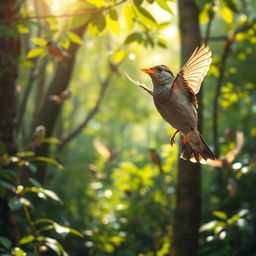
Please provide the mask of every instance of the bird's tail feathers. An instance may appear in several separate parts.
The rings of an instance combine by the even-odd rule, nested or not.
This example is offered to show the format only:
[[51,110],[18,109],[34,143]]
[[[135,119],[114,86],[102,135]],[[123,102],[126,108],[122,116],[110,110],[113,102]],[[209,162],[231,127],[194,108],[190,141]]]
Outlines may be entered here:
[[190,160],[192,162],[202,163],[206,163],[208,159],[212,160],[216,159],[213,153],[209,147],[207,145],[200,133],[196,130],[192,131],[188,138],[188,141],[184,142],[183,138],[182,140],[181,138],[181,153],[180,157],[186,160]]

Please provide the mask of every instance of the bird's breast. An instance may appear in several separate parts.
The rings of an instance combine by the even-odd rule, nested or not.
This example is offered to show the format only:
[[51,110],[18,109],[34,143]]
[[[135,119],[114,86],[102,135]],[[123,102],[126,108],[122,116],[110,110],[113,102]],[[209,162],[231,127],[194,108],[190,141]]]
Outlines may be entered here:
[[176,129],[181,131],[183,134],[187,134],[191,129],[197,127],[197,115],[196,111],[192,105],[184,95],[176,93],[172,90],[167,90],[163,89],[161,90],[157,89],[159,90],[154,90],[153,95],[154,103],[158,111],[164,119]]

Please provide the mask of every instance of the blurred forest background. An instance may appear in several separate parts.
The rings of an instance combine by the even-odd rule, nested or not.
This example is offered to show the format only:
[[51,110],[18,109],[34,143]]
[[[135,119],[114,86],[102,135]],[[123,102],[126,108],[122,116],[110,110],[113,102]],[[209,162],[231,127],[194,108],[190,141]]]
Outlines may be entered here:
[[[200,255],[215,256],[256,256],[256,196],[254,190],[256,179],[256,6],[255,0],[38,0],[1,0],[0,5],[0,179],[0,255],[80,255],[99,256],[108,255],[131,256],[188,256]],[[200,107],[200,124],[204,137],[216,154],[217,160],[202,166],[179,159],[178,136],[174,146],[170,147],[169,140],[175,130],[163,121],[155,109],[151,96],[133,84],[125,77],[124,72],[150,86],[151,82],[139,69],[166,63],[176,74],[195,48],[202,42],[208,43],[213,53],[213,61],[199,97]]]

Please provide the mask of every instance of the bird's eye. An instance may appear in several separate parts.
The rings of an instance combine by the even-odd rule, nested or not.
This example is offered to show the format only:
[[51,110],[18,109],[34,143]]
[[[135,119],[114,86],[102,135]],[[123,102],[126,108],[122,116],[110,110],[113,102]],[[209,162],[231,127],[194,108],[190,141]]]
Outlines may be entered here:
[[164,70],[161,68],[158,69],[159,73],[160,72]]

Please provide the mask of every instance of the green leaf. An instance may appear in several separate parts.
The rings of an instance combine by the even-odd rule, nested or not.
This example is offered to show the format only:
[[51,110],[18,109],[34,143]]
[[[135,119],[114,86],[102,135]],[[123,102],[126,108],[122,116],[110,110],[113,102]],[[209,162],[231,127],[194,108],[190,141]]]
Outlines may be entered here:
[[[68,27],[69,29],[73,29],[78,28],[85,25],[86,24],[90,21],[92,14],[89,12],[92,11],[94,9],[95,11],[95,6],[94,6],[90,4],[86,1],[77,1],[72,5],[70,7],[70,13],[73,13],[75,16],[72,18],[70,20]],[[82,15],[76,15],[77,14],[82,14],[80,13],[85,13]]]
[[44,138],[43,142],[45,143],[56,144],[61,144],[61,143],[60,139],[53,137],[46,137],[48,138]]
[[45,55],[46,53],[46,49],[41,47],[37,47],[32,49],[27,53],[27,58],[33,58]]
[[66,227],[58,224],[59,223],[54,223],[53,226],[55,230],[58,234],[60,234],[64,237],[70,232],[69,228]]
[[33,207],[32,206],[29,200],[23,197],[21,197],[20,200],[21,204],[29,207]]
[[10,183],[3,180],[0,180],[0,186],[1,186],[9,190],[14,191],[15,191],[15,187]]
[[60,203],[62,203],[62,202],[56,193],[50,190],[42,188],[43,187],[29,187],[28,189],[28,186],[25,190],[28,192],[32,192],[38,194],[38,196],[44,198],[44,199],[46,198],[42,197],[42,194]]
[[17,256],[26,256],[27,255],[21,248],[15,247],[12,251],[12,255]]
[[16,210],[21,208],[22,206],[22,202],[21,204],[20,198],[16,197],[13,197],[8,200],[8,204],[11,210]]
[[4,143],[2,142],[4,141],[0,141],[0,153],[2,154],[6,153],[6,147]]
[[165,10],[171,14],[173,14],[172,10],[171,9],[167,3],[166,0],[156,0],[156,2],[161,8]]
[[42,187],[42,186],[38,181],[33,178],[30,177],[29,180],[32,185],[36,187]]
[[8,238],[0,236],[0,242],[6,249],[10,249],[11,245],[11,242]]
[[70,232],[71,233],[79,237],[83,238],[85,236],[83,234],[75,229],[68,227],[68,228]]
[[48,41],[44,39],[39,37],[32,37],[31,40],[33,43],[38,45],[42,47],[46,46],[48,42],[46,42]]
[[66,36],[59,44],[63,49],[67,50],[70,46],[70,41]]
[[167,48],[167,41],[165,39],[159,38],[157,42],[158,45],[163,48]]
[[114,53],[110,58],[111,62],[116,63],[114,64],[118,64],[122,62],[126,56],[126,51],[122,50],[118,50],[114,52]]
[[64,249],[60,243],[58,243],[58,241],[52,238],[47,237],[45,238],[44,239],[45,245],[57,253],[57,255],[67,255],[66,251]]
[[144,39],[143,38],[142,34],[138,32],[133,32],[135,33],[132,33],[129,35],[128,36],[125,40],[124,44],[129,44],[133,42],[140,42]]
[[35,155],[35,152],[31,151],[21,151],[17,153],[17,156],[21,158],[27,157],[31,157]]
[[133,1],[136,6],[140,6],[142,4],[143,0],[133,0]]
[[93,5],[98,8],[106,6],[105,2],[103,1],[105,0],[96,0],[98,1],[92,0],[86,0],[88,3]]
[[31,163],[30,162],[28,166],[29,170],[33,173],[36,173],[37,171],[37,166]]
[[35,238],[33,235],[28,235],[23,237],[19,240],[19,244],[27,244],[33,242]]
[[34,161],[38,161],[48,163],[56,166],[61,169],[63,169],[63,167],[59,162],[54,159],[49,157],[39,156],[32,159],[36,160]]
[[68,29],[73,29],[78,28],[82,26],[83,26],[88,23],[91,18],[91,14],[87,14],[79,16],[74,16],[71,20],[68,26],[70,28]]
[[228,8],[229,8],[233,11],[237,13],[239,13],[239,10],[237,1],[231,0],[224,0],[224,1]]
[[41,218],[37,219],[34,223],[48,223],[52,224],[55,223],[53,220],[46,218]]
[[160,30],[168,28],[171,24],[170,22],[162,22],[164,23],[160,23],[158,27]]
[[67,31],[67,36],[70,40],[71,41],[74,43],[78,44],[82,44],[83,42],[82,38],[78,35],[75,33],[71,31],[69,31],[68,33]]
[[221,7],[219,12],[221,17],[222,17],[222,18],[227,24],[231,24],[233,21],[233,13],[231,9],[225,6]]
[[231,225],[237,222],[240,218],[239,214],[237,214],[233,215],[230,219],[229,218],[227,222],[229,226],[230,225]]
[[102,13],[98,13],[94,15],[93,16],[91,20],[91,23],[89,25],[89,30],[92,36],[94,37],[99,35],[104,30],[106,26],[106,22],[105,18]]
[[50,190],[46,189],[40,189],[42,190],[42,194],[43,193],[48,197],[60,203],[62,203],[61,199],[60,199],[56,193]]
[[199,232],[210,231],[208,230],[213,230],[218,222],[216,220],[212,220],[214,221],[211,221],[202,225],[199,230]]
[[21,67],[30,68],[34,67],[34,63],[33,62],[26,59],[25,60],[21,60],[19,63],[19,64]]
[[155,19],[145,8],[136,6],[134,4],[134,9],[137,15],[139,20],[145,25],[147,25],[155,28],[158,27],[157,21]]
[[113,32],[115,34],[119,35],[121,31],[121,29],[120,25],[118,21],[118,14],[116,10],[115,9],[111,9],[107,15],[106,16],[106,21],[107,25],[111,32]]
[[25,26],[22,24],[18,24],[17,27],[18,32],[21,34],[28,34],[29,32],[29,28]]
[[221,219],[226,220],[228,218],[226,213],[221,211],[213,211],[212,214],[217,217]]
[[56,18],[47,18],[46,21],[48,22],[50,30],[56,31],[58,28],[58,23]]
[[131,4],[129,3],[125,3],[123,10],[125,20],[128,31],[129,31],[134,27],[135,21],[135,14]]
[[209,14],[212,9],[212,5],[209,3],[208,3],[204,5],[202,10],[201,11],[199,17],[201,25],[202,24],[207,24],[209,21]]

